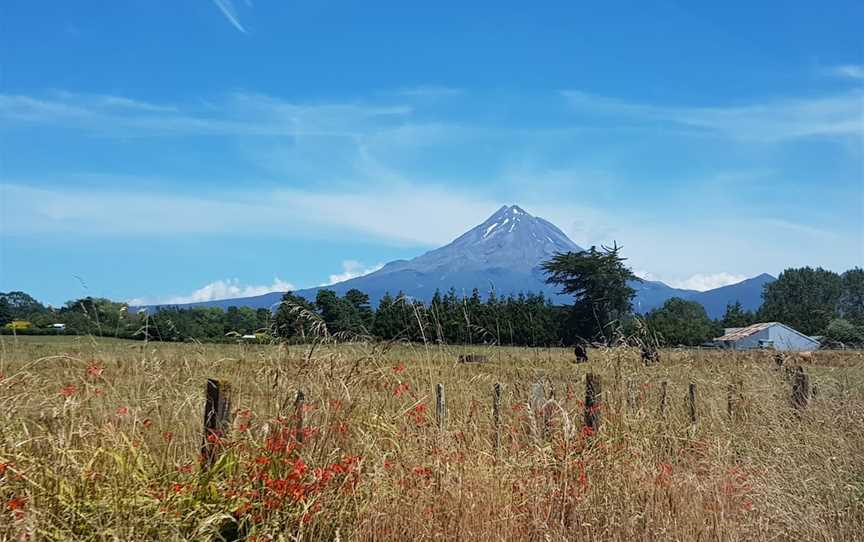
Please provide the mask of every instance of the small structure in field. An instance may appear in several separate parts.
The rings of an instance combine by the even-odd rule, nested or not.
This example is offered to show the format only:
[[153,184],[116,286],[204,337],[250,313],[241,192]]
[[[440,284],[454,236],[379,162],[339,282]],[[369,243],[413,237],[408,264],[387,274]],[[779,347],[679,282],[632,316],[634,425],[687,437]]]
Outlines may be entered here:
[[818,349],[821,345],[818,341],[779,322],[767,322],[754,324],[741,328],[728,328],[724,330],[724,335],[715,339],[715,343],[722,347],[738,350],[755,349],[771,349],[782,352],[804,352]]
[[579,342],[575,345],[574,349],[574,353],[576,357],[577,363],[581,363],[588,362],[588,354],[587,349],[584,343]]
[[466,354],[464,355],[460,355],[458,359],[459,363],[484,363],[488,362],[488,358],[484,355],[470,354]]
[[64,323],[55,323],[50,325],[51,329],[59,333],[65,332],[66,328],[66,324]]

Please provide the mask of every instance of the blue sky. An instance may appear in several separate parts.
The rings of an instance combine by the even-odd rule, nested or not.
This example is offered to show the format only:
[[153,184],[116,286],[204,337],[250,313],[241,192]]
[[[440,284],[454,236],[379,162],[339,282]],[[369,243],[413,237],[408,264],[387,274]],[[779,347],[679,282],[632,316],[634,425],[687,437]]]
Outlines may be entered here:
[[703,289],[791,266],[819,265],[840,271],[864,263],[864,6],[861,2],[693,3],[609,3],[443,2],[435,3],[229,0],[61,2],[11,0],[0,7],[0,292],[20,288],[53,305],[87,294],[150,302],[198,300],[317,285],[361,273],[395,258],[409,258],[448,241],[511,202],[554,222],[581,246],[617,241],[639,273],[677,285]]

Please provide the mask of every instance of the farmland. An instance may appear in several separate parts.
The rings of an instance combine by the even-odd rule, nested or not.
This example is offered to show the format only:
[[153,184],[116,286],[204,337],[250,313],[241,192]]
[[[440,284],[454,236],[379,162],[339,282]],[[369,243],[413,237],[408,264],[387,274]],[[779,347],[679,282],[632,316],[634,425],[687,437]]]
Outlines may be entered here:
[[[664,349],[661,363],[645,367],[636,349],[591,349],[589,363],[574,364],[572,350],[375,343],[304,346],[149,343],[87,337],[3,337],[0,384],[0,540],[213,540],[245,537],[249,540],[757,540],[864,540],[864,355],[858,352],[820,352],[803,363],[815,393],[806,408],[795,410],[790,403],[791,383],[768,354]],[[218,457],[209,469],[200,468],[205,382],[212,378],[231,385],[231,430],[210,438]],[[590,372],[601,379],[600,427],[593,431],[584,425],[585,375]],[[466,352],[487,355],[488,364],[459,364],[455,360]],[[498,429],[492,414],[494,384],[502,384]],[[438,425],[435,385],[443,386],[446,412]],[[696,384],[693,415],[687,399],[690,383]],[[531,397],[541,387],[544,401],[532,404]],[[295,409],[295,398],[302,389],[306,402]]]

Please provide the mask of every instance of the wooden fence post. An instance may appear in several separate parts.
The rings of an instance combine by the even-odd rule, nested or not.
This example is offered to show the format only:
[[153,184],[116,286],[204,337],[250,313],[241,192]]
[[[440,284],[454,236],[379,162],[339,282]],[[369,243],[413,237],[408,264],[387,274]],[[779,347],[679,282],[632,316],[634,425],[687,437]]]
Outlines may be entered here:
[[207,379],[205,391],[204,428],[203,440],[201,452],[201,464],[203,469],[208,469],[215,461],[221,447],[221,440],[227,432],[230,424],[231,394],[231,386],[226,382],[213,379]]
[[531,404],[531,408],[534,419],[534,430],[536,439],[541,442],[545,440],[546,436],[546,425],[543,413],[546,401],[544,387],[541,382],[537,382],[532,385]]
[[660,391],[660,416],[665,418],[666,412],[667,399],[668,387],[668,381],[662,381]]
[[635,410],[636,402],[636,398],[635,383],[631,380],[627,380],[627,403],[628,409],[631,413]]
[[730,420],[734,422],[738,417],[738,404],[741,397],[741,382],[733,382],[728,385],[727,392],[727,413]]
[[294,405],[295,427],[295,438],[298,443],[302,443],[304,438],[305,395],[302,390],[298,390]]
[[500,383],[496,383],[494,386],[493,399],[493,421],[495,433],[495,447],[496,455],[500,455],[501,447],[500,419],[501,399],[502,388]]
[[443,384],[439,383],[436,386],[436,416],[438,428],[439,430],[443,430],[446,415],[444,389]]
[[689,413],[691,424],[695,424],[697,419],[696,404],[696,384],[692,382],[689,384],[688,395],[688,401]]
[[584,415],[585,419],[585,424],[593,431],[598,431],[601,420],[601,414],[600,410],[602,402],[601,397],[602,391],[601,380],[599,376],[592,373],[586,373],[585,401],[584,404],[585,411]]
[[799,410],[803,410],[808,406],[810,399],[810,384],[809,375],[807,374],[802,366],[798,366],[795,372],[794,376],[792,392],[792,402],[794,407]]

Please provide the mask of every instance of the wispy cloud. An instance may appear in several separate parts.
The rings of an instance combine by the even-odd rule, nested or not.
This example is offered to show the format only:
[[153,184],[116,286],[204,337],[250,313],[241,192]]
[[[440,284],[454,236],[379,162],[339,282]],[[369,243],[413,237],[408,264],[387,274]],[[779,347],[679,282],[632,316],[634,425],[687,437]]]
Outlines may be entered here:
[[391,126],[397,126],[414,111],[411,106],[399,104],[382,105],[354,103],[305,104],[288,102],[264,95],[252,93],[231,93],[211,107],[190,107],[183,110],[174,105],[156,104],[133,99],[107,95],[93,95],[65,92],[54,92],[39,97],[20,95],[0,95],[0,120],[76,128],[106,136],[114,135],[122,137],[152,137],[178,135],[315,136],[353,137]]
[[382,268],[383,264],[379,263],[370,267],[365,266],[363,263],[356,260],[346,260],[342,262],[342,272],[329,275],[327,283],[321,284],[321,286],[327,286],[369,274]]
[[251,297],[273,292],[283,292],[296,289],[293,285],[276,277],[270,285],[253,285],[243,284],[236,278],[231,279],[217,280],[195,290],[189,294],[172,296],[165,298],[134,298],[127,301],[130,305],[138,306],[145,305],[169,305],[202,302],[215,300]]
[[680,106],[662,106],[619,100],[578,91],[564,91],[562,94],[573,112],[583,115],[600,115],[627,121],[650,121],[705,130],[742,140],[771,142],[810,137],[864,137],[864,93],[858,91],[816,98],[786,98],[745,105],[702,107]]
[[864,65],[846,64],[848,65],[841,65],[828,67],[821,70],[827,75],[837,77],[854,79],[859,80],[864,79]]
[[[246,30],[241,24],[235,7],[232,0],[213,0],[214,4],[218,7],[227,20],[239,31],[246,34]],[[251,7],[251,4],[247,3],[247,5]]]
[[[94,236],[170,236],[182,234],[205,234],[237,235],[236,223],[243,222],[246,231],[266,231],[278,237],[324,237],[346,232],[394,243],[433,246],[450,241],[500,206],[501,202],[439,186],[419,185],[399,182],[360,187],[335,193],[325,190],[293,189],[223,193],[217,198],[207,196],[149,192],[145,190],[118,192],[65,186],[50,188],[31,188],[22,183],[0,185],[0,199],[5,207],[0,227],[0,235],[67,234]],[[104,209],[115,209],[117,213],[105,213]],[[146,187],[144,181],[131,184]]]

